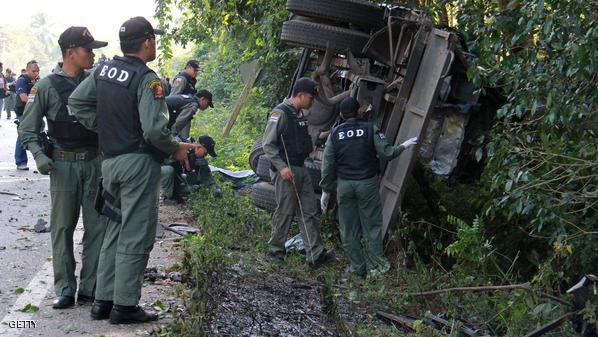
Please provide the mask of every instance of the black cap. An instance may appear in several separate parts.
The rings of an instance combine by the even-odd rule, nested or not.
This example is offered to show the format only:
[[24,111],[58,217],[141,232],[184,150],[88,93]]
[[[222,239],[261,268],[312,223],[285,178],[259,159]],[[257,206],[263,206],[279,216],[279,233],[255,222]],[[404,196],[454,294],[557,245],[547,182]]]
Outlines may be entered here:
[[196,60],[189,60],[186,64],[185,68],[186,67],[191,67],[197,70],[201,69],[200,68],[199,62]]
[[119,32],[119,39],[122,41],[128,41],[133,40],[144,37],[148,38],[152,37],[156,35],[160,35],[164,34],[164,31],[160,29],[154,29],[150,22],[143,17],[139,16],[138,17],[134,17],[124,22],[121,26]]
[[340,106],[340,110],[341,114],[345,117],[355,117],[360,106],[359,102],[354,98],[352,97],[347,97],[341,101]]
[[198,143],[202,145],[207,150],[208,154],[212,157],[217,157],[217,155],[215,151],[215,141],[211,137],[207,135],[203,135],[198,138]]
[[202,90],[204,89],[200,90],[194,95],[199,98],[201,98],[202,97],[207,99],[211,108],[214,108],[214,106],[212,102],[212,93],[207,90]]
[[107,42],[100,41],[96,41],[86,27],[81,27],[71,26],[64,31],[60,36],[58,42],[60,47],[64,49],[80,47],[92,49],[101,48],[107,46]]
[[313,95],[317,95],[317,83],[311,79],[306,77],[302,77],[296,81],[293,87],[293,96],[295,96],[299,93],[303,92],[308,93]]

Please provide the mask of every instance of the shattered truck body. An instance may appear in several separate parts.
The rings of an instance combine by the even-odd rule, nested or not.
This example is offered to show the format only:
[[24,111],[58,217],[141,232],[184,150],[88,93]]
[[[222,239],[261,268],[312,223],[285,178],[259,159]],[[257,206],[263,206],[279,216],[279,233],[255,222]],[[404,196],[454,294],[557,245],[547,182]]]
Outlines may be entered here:
[[[361,103],[363,118],[376,123],[391,144],[399,144],[411,137],[418,137],[419,143],[391,162],[380,162],[380,192],[383,209],[383,230],[385,234],[399,213],[408,175],[416,160],[436,174],[450,179],[460,175],[459,167],[467,168],[474,161],[480,162],[481,154],[474,151],[474,143],[479,142],[480,130],[487,127],[496,110],[496,105],[488,104],[474,95],[474,87],[467,77],[466,72],[471,55],[467,53],[465,43],[453,29],[438,29],[419,11],[397,6],[379,5],[365,1],[347,0],[287,0],[287,9],[292,13],[290,19],[283,23],[281,38],[288,46],[304,48],[291,85],[300,77],[308,76],[320,83],[320,89],[312,108],[304,112],[309,122],[309,128],[315,148],[305,163],[311,174],[314,186],[317,192],[324,144],[330,129],[339,123],[339,101],[350,95]],[[269,162],[261,149],[261,142],[257,141],[250,155],[250,165],[262,179],[269,181]],[[274,208],[273,188],[266,182],[257,185],[252,194],[253,202],[266,209]]]

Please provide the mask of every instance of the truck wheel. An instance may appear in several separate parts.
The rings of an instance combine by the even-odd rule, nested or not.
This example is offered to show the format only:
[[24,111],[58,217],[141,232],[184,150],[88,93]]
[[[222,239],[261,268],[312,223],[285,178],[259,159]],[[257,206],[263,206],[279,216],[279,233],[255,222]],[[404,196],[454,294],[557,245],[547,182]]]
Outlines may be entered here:
[[281,36],[281,40],[292,46],[296,46],[321,50],[325,50],[328,42],[333,43],[336,51],[340,52],[344,52],[348,49],[355,54],[359,55],[370,37],[369,34],[354,30],[323,24],[303,21],[291,20],[283,23]]
[[309,17],[339,22],[355,24],[364,27],[381,27],[384,23],[384,9],[377,5],[367,1],[353,0],[288,0],[286,4],[286,9],[294,14]]
[[250,150],[249,159],[249,163],[252,170],[257,173],[258,163],[259,157],[263,155],[264,153],[262,146],[262,140],[261,138],[257,140],[256,141]]
[[321,187],[319,185],[321,178],[321,162],[319,161],[305,160],[304,164],[310,175],[310,176],[314,190],[317,192],[321,191]]
[[275,189],[273,185],[267,182],[260,182],[253,185],[252,190],[250,196],[252,202],[258,207],[270,212],[273,212],[276,208]]
[[267,156],[265,155],[261,155],[258,160],[257,168],[256,173],[261,179],[268,182],[271,181],[270,174],[270,170],[271,162]]

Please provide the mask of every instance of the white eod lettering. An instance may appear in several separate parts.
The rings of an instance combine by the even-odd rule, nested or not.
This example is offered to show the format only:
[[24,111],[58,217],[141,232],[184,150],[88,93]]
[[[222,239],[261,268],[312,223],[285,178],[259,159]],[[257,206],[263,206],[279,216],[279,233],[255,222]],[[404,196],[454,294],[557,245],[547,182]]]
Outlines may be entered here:
[[[105,76],[111,79],[115,79],[120,82],[124,82],[130,77],[129,72],[122,70],[121,69],[119,74],[119,69],[115,67],[111,67],[111,69],[108,65],[104,65],[101,70],[99,75],[101,76]],[[118,73],[118,77],[116,77],[117,75]]]
[[339,132],[338,137],[339,141],[340,140],[348,138],[360,137],[364,135],[364,133],[365,133],[363,129],[358,129],[354,130],[349,130],[345,132],[343,131]]

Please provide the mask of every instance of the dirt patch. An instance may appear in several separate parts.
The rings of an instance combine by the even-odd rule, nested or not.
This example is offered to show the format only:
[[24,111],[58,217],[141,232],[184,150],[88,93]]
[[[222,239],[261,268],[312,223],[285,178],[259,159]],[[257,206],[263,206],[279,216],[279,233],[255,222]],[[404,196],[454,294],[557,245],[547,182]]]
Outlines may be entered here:
[[339,320],[352,325],[353,324],[367,321],[367,316],[344,301],[341,297],[337,297],[336,304],[339,319],[335,322],[323,313],[322,296],[322,286],[317,283],[310,283],[284,276],[272,274],[263,274],[249,275],[237,268],[236,272],[230,274],[211,292],[218,302],[215,310],[209,313],[207,320],[207,334],[211,336],[339,336]]

